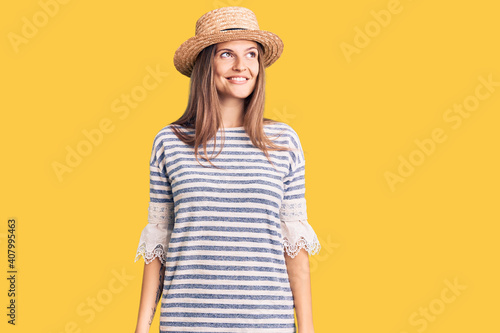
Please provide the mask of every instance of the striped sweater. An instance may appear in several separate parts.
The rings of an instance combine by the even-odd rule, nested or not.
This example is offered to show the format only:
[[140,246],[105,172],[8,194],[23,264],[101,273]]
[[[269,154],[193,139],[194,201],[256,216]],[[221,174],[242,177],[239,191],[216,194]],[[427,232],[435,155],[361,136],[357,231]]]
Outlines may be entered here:
[[[170,123],[155,135],[150,162],[150,195],[148,223],[142,231],[135,261],[142,256],[147,264],[157,257],[166,266],[160,316],[160,332],[296,332],[294,317],[294,304],[284,256],[285,252],[293,258],[302,248],[312,255],[320,251],[320,244],[312,227],[308,224],[305,196],[305,159],[298,135],[291,126],[281,122],[264,125],[264,130],[276,144],[295,148],[295,151],[269,151],[273,166],[262,151],[253,145],[243,127],[226,128],[222,153],[210,160],[218,169],[199,157],[200,164],[196,161],[193,148],[183,143],[171,130],[174,125],[190,134],[195,132]],[[223,129],[218,129],[214,157],[220,149]],[[214,138],[207,143],[207,155],[211,156]]]

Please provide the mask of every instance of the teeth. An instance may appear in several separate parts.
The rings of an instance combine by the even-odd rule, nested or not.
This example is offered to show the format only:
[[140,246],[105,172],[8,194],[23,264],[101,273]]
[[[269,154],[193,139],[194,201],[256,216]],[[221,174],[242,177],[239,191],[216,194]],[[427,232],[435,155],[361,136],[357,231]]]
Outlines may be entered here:
[[241,81],[245,81],[248,79],[240,77],[235,77],[237,78],[230,78],[229,80]]

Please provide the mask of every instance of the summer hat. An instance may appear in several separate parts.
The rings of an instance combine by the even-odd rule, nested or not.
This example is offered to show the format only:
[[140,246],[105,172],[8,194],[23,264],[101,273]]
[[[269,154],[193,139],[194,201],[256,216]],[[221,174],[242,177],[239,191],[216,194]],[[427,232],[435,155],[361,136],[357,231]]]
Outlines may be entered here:
[[198,54],[206,47],[210,45],[222,42],[241,39],[250,40],[261,43],[264,49],[263,59],[264,67],[268,67],[276,61],[282,53],[284,45],[282,40],[275,34],[271,32],[259,29],[259,27],[256,16],[251,10],[243,7],[232,6],[230,7],[223,7],[207,12],[197,20],[196,24],[195,35],[181,44],[174,54],[174,65],[179,72],[186,76],[190,77]]

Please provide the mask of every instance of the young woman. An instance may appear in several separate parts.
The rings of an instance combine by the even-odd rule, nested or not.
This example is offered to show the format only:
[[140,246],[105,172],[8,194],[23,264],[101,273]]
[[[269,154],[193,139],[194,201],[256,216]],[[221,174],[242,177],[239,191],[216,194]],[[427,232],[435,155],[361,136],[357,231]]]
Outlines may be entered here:
[[265,69],[278,59],[284,49],[281,39],[271,32],[260,30],[254,12],[242,7],[224,7],[206,13],[196,22],[196,35],[182,44],[175,53],[174,64],[178,71],[191,79],[190,95],[186,111],[178,120],[162,128],[155,136],[150,163],[150,197],[148,223],[142,231],[136,258],[144,257],[145,265],[136,333],[148,332],[158,303],[161,298],[160,332],[297,332],[294,317],[295,308],[299,333],[313,333],[310,276],[308,255],[319,252],[320,244],[314,231],[307,221],[304,172],[305,159],[298,135],[289,125],[263,117],[264,105]]

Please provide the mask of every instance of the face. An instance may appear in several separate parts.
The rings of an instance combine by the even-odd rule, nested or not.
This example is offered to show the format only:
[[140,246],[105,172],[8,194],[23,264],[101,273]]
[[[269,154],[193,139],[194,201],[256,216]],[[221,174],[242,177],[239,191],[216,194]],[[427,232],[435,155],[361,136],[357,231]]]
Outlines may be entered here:
[[[214,59],[214,78],[219,97],[222,103],[237,99],[243,99],[247,97],[253,92],[259,71],[257,42],[246,40],[236,40],[234,41],[223,42],[217,44]],[[241,78],[235,80],[231,77]]]

